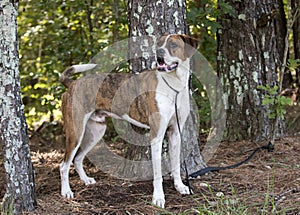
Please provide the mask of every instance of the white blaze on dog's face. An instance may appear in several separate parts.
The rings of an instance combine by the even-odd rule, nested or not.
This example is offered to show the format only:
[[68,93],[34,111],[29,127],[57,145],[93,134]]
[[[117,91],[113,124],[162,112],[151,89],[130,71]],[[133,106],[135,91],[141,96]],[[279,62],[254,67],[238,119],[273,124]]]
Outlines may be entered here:
[[167,36],[163,36],[158,40],[157,45],[156,57],[157,61],[157,65],[158,71],[171,72],[177,69],[178,65],[180,65],[188,59],[192,57],[192,56],[195,52],[198,45],[198,41],[185,35],[169,35]]

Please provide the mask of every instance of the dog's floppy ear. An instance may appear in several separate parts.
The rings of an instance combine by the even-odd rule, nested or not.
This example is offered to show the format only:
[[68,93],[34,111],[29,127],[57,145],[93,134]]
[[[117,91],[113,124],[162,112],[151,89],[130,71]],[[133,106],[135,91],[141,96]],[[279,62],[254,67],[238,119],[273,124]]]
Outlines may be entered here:
[[189,36],[183,34],[179,36],[181,37],[181,38],[185,43],[185,55],[189,58],[191,58],[194,54],[196,51],[198,47],[198,40],[195,39]]

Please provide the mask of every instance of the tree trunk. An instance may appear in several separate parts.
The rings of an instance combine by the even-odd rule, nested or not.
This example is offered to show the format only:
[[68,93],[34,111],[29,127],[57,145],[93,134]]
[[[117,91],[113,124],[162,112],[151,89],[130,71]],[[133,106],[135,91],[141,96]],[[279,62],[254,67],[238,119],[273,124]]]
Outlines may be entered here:
[[[151,37],[146,41],[143,40],[139,41],[135,41],[129,45],[131,58],[130,65],[130,69],[134,73],[155,68],[156,67],[155,52],[155,43],[154,45],[155,38],[164,34],[173,34],[178,33],[180,34],[187,33],[186,22],[185,23],[186,15],[186,5],[185,0],[176,0],[168,3],[167,1],[156,1],[152,0],[148,1],[142,0],[135,0],[137,1],[130,0],[128,5],[129,23],[129,38],[136,37],[147,36]],[[146,56],[142,57],[135,58],[135,56]]]
[[[294,47],[295,59],[300,59],[300,23],[300,11],[298,11],[298,15],[296,18],[295,22],[293,26],[293,37]],[[299,0],[293,0],[291,1],[292,5],[292,10],[294,15],[297,9],[300,10],[300,4]],[[299,88],[300,86],[300,69],[299,67],[296,71],[296,79],[297,77],[296,83]]]
[[1,25],[0,42],[0,90],[1,106],[0,111],[1,121],[0,128],[1,142],[3,147],[4,157],[4,165],[6,173],[6,193],[3,200],[3,208],[6,213],[20,213],[34,210],[36,205],[35,194],[35,186],[33,166],[31,162],[28,136],[27,135],[27,126],[24,114],[24,107],[21,99],[20,88],[20,80],[18,68],[19,67],[18,50],[17,25],[16,16],[17,18],[17,3],[11,0],[4,0],[0,2],[0,21]]
[[[277,6],[276,10],[274,9],[273,8],[274,17],[276,32],[276,40],[280,63],[283,64],[284,53],[285,49],[285,39],[287,32],[287,22],[286,15],[285,13],[283,0],[277,0]],[[291,87],[293,83],[293,79],[291,71],[289,69],[285,69],[285,70],[283,78],[283,84],[282,89],[290,88]]]
[[[137,38],[137,40],[133,39],[129,44],[130,66],[130,70],[135,73],[156,68],[155,49],[155,38],[164,34],[182,34],[187,33],[187,28],[185,20],[186,16],[186,4],[185,0],[165,1],[160,1],[130,0],[128,5],[129,23],[129,38]],[[183,134],[182,141],[182,162],[184,158],[187,165],[188,172],[196,171],[205,166],[200,153],[198,142],[198,126],[195,115],[191,114],[187,121]],[[130,145],[128,148],[126,157],[131,161],[138,160],[151,160],[150,147]],[[151,168],[146,168],[134,167],[131,162],[124,164],[124,169],[132,171],[139,175],[142,174],[148,179],[152,176],[152,172]],[[162,161],[167,165],[167,160]],[[184,154],[183,152],[189,152],[188,154]]]
[[113,42],[118,42],[119,40],[119,30],[118,28],[120,27],[119,22],[119,0],[114,0],[113,4],[112,13],[113,11],[113,16],[115,21],[115,25],[113,27]]
[[[226,138],[232,141],[244,139],[249,139],[257,141],[263,140],[269,138],[273,130],[274,121],[268,118],[269,107],[262,105],[262,100],[265,93],[256,88],[261,85],[264,86],[269,85],[271,86],[278,85],[277,72],[280,65],[280,56],[278,52],[277,35],[275,20],[278,9],[273,7],[276,6],[276,0],[258,0],[254,1],[250,0],[240,1],[226,0],[232,6],[236,13],[236,17],[225,15],[221,21],[223,28],[218,31],[218,73],[224,88],[224,93],[223,98],[227,112],[227,127]],[[278,132],[283,133],[282,129],[278,129]]]

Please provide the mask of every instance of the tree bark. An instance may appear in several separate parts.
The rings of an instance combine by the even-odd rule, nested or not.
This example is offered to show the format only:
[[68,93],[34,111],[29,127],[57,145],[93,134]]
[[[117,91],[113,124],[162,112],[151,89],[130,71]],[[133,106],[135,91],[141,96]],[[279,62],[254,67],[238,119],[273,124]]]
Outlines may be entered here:
[[0,2],[0,61],[0,90],[1,106],[0,111],[1,121],[0,134],[4,155],[4,165],[6,173],[6,193],[3,200],[3,210],[7,213],[20,213],[34,210],[36,206],[34,173],[33,166],[31,162],[28,136],[27,135],[27,126],[24,114],[24,106],[21,99],[20,86],[18,50],[17,25],[16,16],[17,18],[17,3],[11,0],[4,0]]
[[[146,39],[138,40],[133,39],[131,44],[129,44],[130,70],[135,73],[156,68],[155,49],[155,38],[164,34],[187,34],[187,26],[185,21],[186,15],[186,4],[185,0],[165,1],[160,1],[130,0],[128,5],[129,23],[129,38],[138,38],[144,36],[148,36]],[[198,128],[196,118],[192,113],[187,121],[182,137],[182,162],[184,158],[187,165],[188,172],[191,173],[205,166],[206,166],[201,157],[199,147],[197,136]],[[151,160],[150,147],[130,145],[127,151],[127,157],[131,160]],[[125,168],[133,172],[138,172],[143,171],[143,174],[149,178],[152,174],[152,170],[148,168],[134,169],[130,162],[129,164],[124,164]],[[189,152],[189,154],[184,154],[183,152]]]
[[[298,16],[296,17],[295,22],[293,26],[293,37],[294,47],[295,59],[300,59],[300,22],[300,11],[298,11]],[[297,9],[300,10],[300,4],[299,0],[293,0],[291,1],[292,5],[292,9],[293,13],[291,14],[295,14],[295,13]],[[296,83],[299,88],[300,86],[300,68],[296,69]]]
[[[265,93],[256,88],[260,85],[264,86],[269,85],[271,86],[278,85],[277,72],[280,67],[281,58],[278,52],[277,35],[275,20],[278,9],[276,7],[276,0],[248,0],[242,1],[226,0],[232,6],[236,13],[236,17],[225,15],[220,21],[223,27],[219,30],[217,35],[218,41],[218,73],[224,88],[224,93],[223,98],[227,112],[227,126],[226,139],[233,141],[247,139],[258,141],[268,139],[272,134],[274,122],[268,118],[269,107],[261,104]],[[283,133],[282,126],[279,126],[278,132]]]
[[[145,41],[135,41],[131,44],[129,44],[131,57],[130,68],[134,73],[152,69],[156,67],[155,52],[155,43],[154,45],[155,38],[164,34],[173,34],[178,33],[180,34],[187,33],[187,29],[185,20],[186,18],[186,5],[185,0],[177,0],[168,2],[166,1],[156,1],[152,0],[148,1],[142,0],[138,0],[136,1],[130,0],[128,5],[129,23],[129,37],[132,38],[132,37],[149,36],[149,40]],[[142,57],[135,58],[135,56],[144,56]]]
[[113,42],[118,42],[119,40],[119,30],[118,28],[120,27],[119,22],[119,0],[114,0],[113,4],[112,13],[113,11],[113,16],[115,21],[115,25],[113,27]]
[[[276,40],[280,63],[283,64],[284,59],[285,43],[285,39],[287,32],[287,22],[286,15],[285,13],[283,0],[277,0],[277,7],[275,11],[275,8],[273,9],[276,32]],[[291,87],[293,83],[293,79],[291,71],[289,69],[285,69],[284,75],[283,78],[283,84],[282,89],[290,88]]]

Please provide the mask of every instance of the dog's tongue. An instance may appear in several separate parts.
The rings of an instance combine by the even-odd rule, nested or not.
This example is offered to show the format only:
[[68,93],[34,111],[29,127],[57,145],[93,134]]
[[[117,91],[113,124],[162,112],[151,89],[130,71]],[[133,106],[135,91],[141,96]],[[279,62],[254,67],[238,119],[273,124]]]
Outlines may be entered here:
[[167,71],[168,70],[168,66],[165,64],[159,64],[158,66],[158,70],[163,71]]

